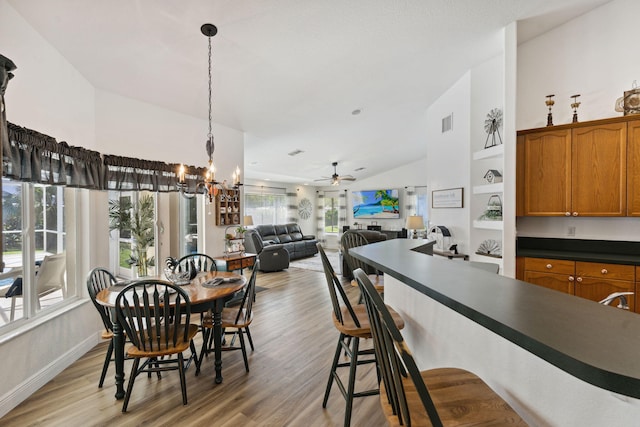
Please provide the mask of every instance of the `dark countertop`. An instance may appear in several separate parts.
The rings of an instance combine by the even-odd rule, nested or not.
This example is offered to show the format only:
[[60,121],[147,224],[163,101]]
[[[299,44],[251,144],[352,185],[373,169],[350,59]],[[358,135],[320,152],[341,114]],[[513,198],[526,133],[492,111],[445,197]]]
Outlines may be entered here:
[[611,307],[477,269],[466,263],[430,256],[411,250],[425,241],[406,239],[396,239],[354,248],[353,255],[373,265],[378,269],[466,317],[555,366],[584,381],[598,387],[635,398],[640,398],[640,315]]
[[516,248],[516,255],[524,257],[545,258],[592,262],[633,265],[640,265],[640,242],[573,239],[518,237]]

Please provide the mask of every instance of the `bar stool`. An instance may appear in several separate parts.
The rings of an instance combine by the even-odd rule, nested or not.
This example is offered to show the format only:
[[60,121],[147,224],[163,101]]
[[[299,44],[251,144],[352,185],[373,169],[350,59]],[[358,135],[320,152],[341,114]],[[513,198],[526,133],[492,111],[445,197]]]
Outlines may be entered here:
[[[379,394],[379,388],[356,392],[355,387],[356,370],[358,366],[373,363],[377,363],[373,349],[361,350],[359,346],[360,338],[371,338],[371,330],[364,304],[351,304],[321,245],[317,244],[322,261],[333,308],[333,324],[340,333],[331,368],[323,402],[323,408],[326,408],[327,403],[334,380],[346,400],[344,427],[350,426],[353,398],[375,395]],[[338,375],[337,368],[349,367],[348,383],[346,387]],[[396,325],[401,330],[404,326],[404,321],[395,311],[389,309]],[[341,351],[349,358],[349,362],[339,363]],[[378,383],[381,381],[378,373]]]

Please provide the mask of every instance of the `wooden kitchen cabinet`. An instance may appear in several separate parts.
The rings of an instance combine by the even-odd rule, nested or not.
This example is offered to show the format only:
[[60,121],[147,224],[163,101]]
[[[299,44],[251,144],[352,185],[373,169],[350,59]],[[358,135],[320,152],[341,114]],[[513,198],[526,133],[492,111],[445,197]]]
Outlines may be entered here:
[[532,258],[526,257],[524,261],[524,281],[555,290],[570,294],[574,294],[575,268],[575,262],[567,260],[560,260],[541,258]]
[[524,164],[524,216],[563,216],[571,210],[571,133],[569,129],[538,132],[524,135],[524,160],[517,163]]
[[640,120],[630,121],[627,126],[627,195],[628,199],[627,204],[627,216],[640,216]]
[[615,292],[633,292],[634,294],[627,297],[629,306],[632,311],[635,311],[635,267],[631,265],[608,264],[604,263],[576,262],[575,295],[584,298],[595,301],[600,301]]
[[[627,122],[619,119],[593,122],[559,126],[549,129],[543,129],[519,132],[518,143],[525,146],[516,150],[516,168],[524,171],[516,171],[516,178],[523,182],[517,183],[516,208],[517,215],[534,216],[627,216]],[[640,178],[639,176],[637,209],[640,216]],[[640,124],[636,131],[640,139]],[[640,158],[640,146],[637,154]]]
[[571,180],[572,184],[571,199],[571,215],[576,216],[626,216],[627,158],[627,123],[613,123],[611,124],[600,124],[572,129],[571,143],[572,147]]
[[524,257],[524,281],[598,302],[614,292],[631,292],[635,293],[627,297],[631,311],[637,311],[635,294],[636,288],[637,269],[640,274],[640,267],[628,265],[549,259]]

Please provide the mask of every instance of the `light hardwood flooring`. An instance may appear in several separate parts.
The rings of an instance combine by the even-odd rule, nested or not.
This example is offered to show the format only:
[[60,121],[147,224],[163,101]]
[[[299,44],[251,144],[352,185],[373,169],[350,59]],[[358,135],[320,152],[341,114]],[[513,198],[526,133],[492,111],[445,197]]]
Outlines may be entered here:
[[[223,384],[214,384],[213,357],[205,359],[198,378],[192,365],[187,372],[188,405],[182,406],[178,372],[166,372],[160,381],[154,376],[150,379],[143,375],[137,379],[127,413],[121,413],[122,401],[115,400],[114,371],[111,364],[102,390],[97,386],[108,343],[101,343],[0,420],[1,426],[154,426],[177,425],[246,426],[339,426],[343,424],[345,402],[335,383],[326,409],[322,409],[322,401],[338,336],[331,319],[331,303],[323,273],[295,268],[283,272],[259,273],[256,284],[268,289],[257,294],[251,330],[256,351],[249,350],[250,373],[245,372],[241,352],[223,352]],[[377,395],[355,399],[351,426],[386,426]],[[364,365],[359,368],[356,390],[375,386],[376,376],[373,367]],[[357,300],[359,291],[345,282],[345,289],[353,301]],[[124,366],[128,377],[130,366],[128,361]],[[200,347],[201,342],[199,334],[195,346]],[[348,368],[343,368],[345,380]],[[371,345],[370,339],[362,345]]]

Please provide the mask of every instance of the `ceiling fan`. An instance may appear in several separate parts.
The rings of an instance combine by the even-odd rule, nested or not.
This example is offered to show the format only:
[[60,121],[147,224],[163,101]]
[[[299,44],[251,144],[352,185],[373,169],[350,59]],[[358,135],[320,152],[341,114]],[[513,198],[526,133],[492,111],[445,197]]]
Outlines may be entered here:
[[337,174],[337,168],[338,162],[333,162],[332,165],[334,168],[334,174],[330,177],[324,177],[320,179],[316,179],[315,181],[323,181],[327,180],[331,181],[331,185],[335,186],[339,185],[341,181],[354,181],[357,179],[356,178],[350,175],[345,175],[341,176]]

